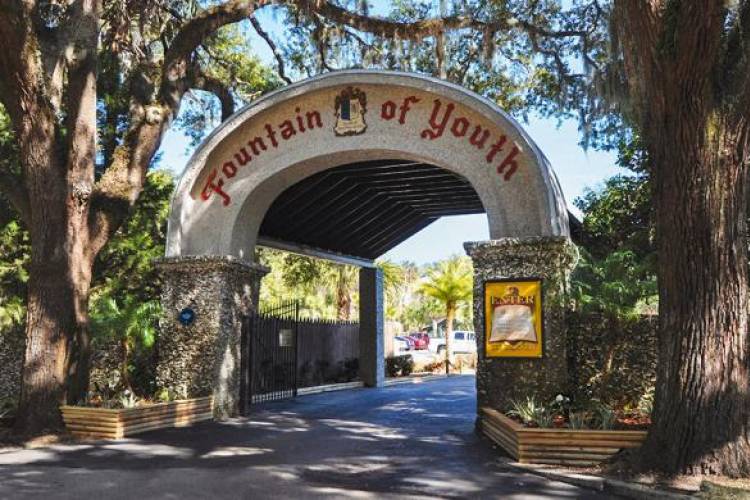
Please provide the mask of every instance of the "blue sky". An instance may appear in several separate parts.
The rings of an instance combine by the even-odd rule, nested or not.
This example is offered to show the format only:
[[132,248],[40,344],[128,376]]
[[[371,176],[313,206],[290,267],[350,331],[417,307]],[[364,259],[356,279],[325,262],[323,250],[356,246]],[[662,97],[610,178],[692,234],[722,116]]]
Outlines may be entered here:
[[[521,124],[549,159],[559,179],[566,200],[573,213],[579,213],[572,205],[573,200],[583,194],[587,188],[596,188],[607,178],[627,171],[617,167],[614,154],[592,150],[586,151],[578,145],[580,137],[575,120],[568,120],[559,125],[557,119],[545,119],[531,117],[528,124]],[[397,262],[408,260],[420,264],[433,262],[452,255],[464,253],[463,242],[485,240],[489,237],[485,215],[471,215],[442,218],[382,256]],[[167,168],[180,176],[192,152],[187,138],[179,132],[169,131],[162,142],[162,167]],[[273,64],[272,54],[261,40],[251,34],[252,45],[261,59],[268,64]],[[275,15],[261,14],[258,18],[275,39],[281,30]]]

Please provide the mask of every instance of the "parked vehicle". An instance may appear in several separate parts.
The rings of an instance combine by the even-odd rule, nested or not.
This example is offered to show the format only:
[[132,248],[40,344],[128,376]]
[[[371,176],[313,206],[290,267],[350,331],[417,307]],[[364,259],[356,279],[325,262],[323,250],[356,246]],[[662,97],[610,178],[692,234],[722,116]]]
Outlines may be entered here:
[[413,333],[408,336],[414,341],[414,350],[427,350],[429,346],[430,338],[428,334],[424,332],[416,332],[418,333]]
[[411,350],[413,344],[409,342],[408,338],[401,336],[394,336],[394,353],[397,353]]
[[404,336],[402,337],[409,345],[409,350],[415,350],[415,340],[408,336]]
[[[453,332],[453,340],[451,344],[452,350],[454,354],[459,353],[476,353],[477,349],[475,332],[458,330]],[[434,338],[430,345],[430,350],[434,350],[437,354],[444,354],[446,347],[444,338]]]

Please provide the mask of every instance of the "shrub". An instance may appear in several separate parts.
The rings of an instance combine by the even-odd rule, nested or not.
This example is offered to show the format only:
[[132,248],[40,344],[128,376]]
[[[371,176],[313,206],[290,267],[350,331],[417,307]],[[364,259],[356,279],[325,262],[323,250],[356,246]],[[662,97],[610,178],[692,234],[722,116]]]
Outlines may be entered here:
[[445,362],[443,361],[434,361],[436,362],[429,363],[424,366],[424,371],[433,373],[436,372],[444,372],[445,370]]
[[402,356],[403,360],[401,364],[401,372],[402,376],[409,376],[413,372],[414,368],[414,362],[411,356],[407,355]]
[[386,372],[389,377],[407,376],[411,374],[414,368],[414,361],[410,355],[400,355],[386,358]]
[[343,361],[343,370],[345,381],[351,381],[357,379],[359,375],[359,362],[358,358],[351,358]]

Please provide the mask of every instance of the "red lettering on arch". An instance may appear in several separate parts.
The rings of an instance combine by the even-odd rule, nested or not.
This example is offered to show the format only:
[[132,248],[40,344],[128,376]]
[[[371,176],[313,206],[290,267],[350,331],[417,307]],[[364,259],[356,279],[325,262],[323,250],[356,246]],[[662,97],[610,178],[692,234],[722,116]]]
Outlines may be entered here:
[[[505,181],[508,181],[517,170],[518,169],[518,165],[515,158],[520,153],[521,149],[514,143],[514,145],[511,151],[503,161],[497,168],[498,174],[503,174],[505,172],[503,177]],[[504,171],[508,168],[507,172]]]
[[217,169],[213,169],[209,175],[207,180],[201,192],[201,200],[206,201],[210,198],[212,193],[216,193],[222,197],[224,206],[230,205],[231,197],[222,189],[224,185],[224,179],[219,178],[217,182],[214,182],[218,174]]

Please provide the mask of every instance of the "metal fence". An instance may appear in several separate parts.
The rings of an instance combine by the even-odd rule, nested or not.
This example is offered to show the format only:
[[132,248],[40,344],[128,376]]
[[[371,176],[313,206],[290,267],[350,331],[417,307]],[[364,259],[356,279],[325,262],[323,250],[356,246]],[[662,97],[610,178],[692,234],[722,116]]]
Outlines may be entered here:
[[287,398],[296,396],[297,388],[297,348],[299,313],[299,304],[295,302],[287,302],[248,316],[243,320],[242,343],[242,364],[241,405],[243,412],[247,413],[249,404]]
[[243,319],[242,350],[241,406],[243,413],[248,413],[250,404],[288,398],[296,396],[297,388],[341,382],[346,382],[358,379],[359,357],[359,324],[355,322],[308,319],[300,319],[301,309],[298,301],[289,301],[273,306],[264,308],[258,313],[252,314]]
[[307,387],[332,383],[353,381],[358,379],[359,352],[359,323],[355,322],[307,319],[301,319],[298,325],[298,375],[299,387]]

